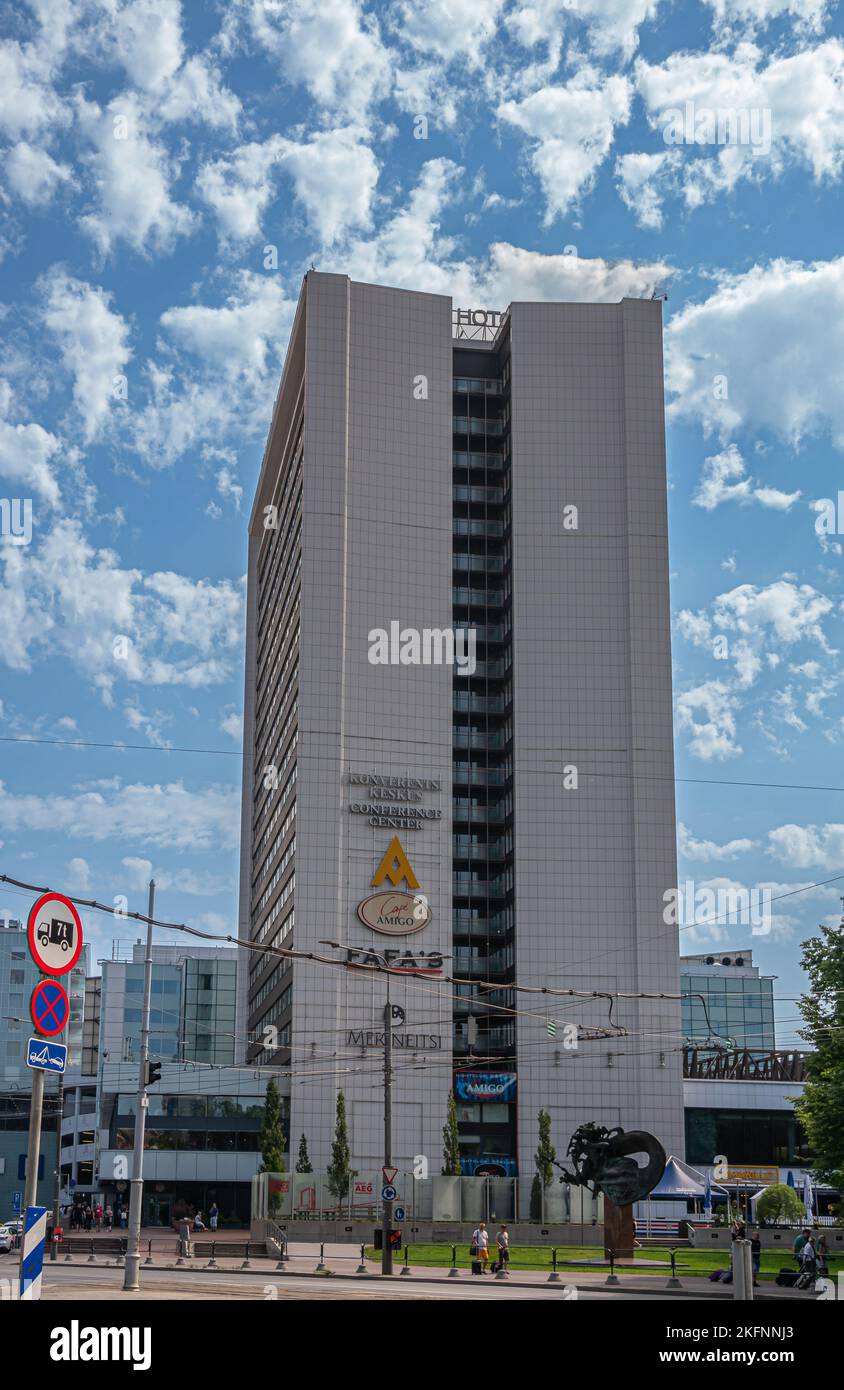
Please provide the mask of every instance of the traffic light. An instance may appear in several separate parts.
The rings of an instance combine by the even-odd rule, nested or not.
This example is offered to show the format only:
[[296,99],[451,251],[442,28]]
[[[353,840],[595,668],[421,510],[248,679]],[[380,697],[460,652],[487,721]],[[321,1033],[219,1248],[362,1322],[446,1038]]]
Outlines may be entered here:
[[145,1088],[147,1088],[161,1079],[161,1074],[162,1066],[161,1062],[153,1062],[147,1061],[145,1069]]

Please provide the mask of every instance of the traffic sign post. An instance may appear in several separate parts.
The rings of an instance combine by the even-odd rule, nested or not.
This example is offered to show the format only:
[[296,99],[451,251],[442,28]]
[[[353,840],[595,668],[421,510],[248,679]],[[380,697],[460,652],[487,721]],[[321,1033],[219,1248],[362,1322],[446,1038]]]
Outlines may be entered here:
[[44,979],[37,984],[31,997],[30,1012],[34,1026],[43,1035],[54,1036],[62,1032],[68,1020],[69,1014],[69,999],[64,987],[53,979]]
[[[29,1039],[26,1061],[33,1073],[26,1161],[24,1202],[27,1238],[21,1242],[21,1298],[40,1298],[41,1267],[46,1226],[46,1208],[36,1207],[45,1071],[50,1070],[63,1074],[68,1050],[60,1044],[45,1044],[41,1048],[37,1039]],[[37,899],[30,911],[27,926],[27,937],[30,954],[41,972],[49,976],[61,976],[74,968],[82,952],[83,936],[81,920],[74,904],[61,893],[47,892]],[[30,1002],[30,1012],[36,1029],[47,1037],[61,1034],[69,1018],[69,1000],[63,987],[51,979],[38,982]],[[57,1132],[57,1166],[61,1149],[61,1105],[59,1101]],[[40,1244],[35,1234],[30,1238],[30,1215],[42,1213],[32,1222],[41,1229]]]
[[62,1075],[66,1069],[67,1055],[68,1049],[66,1045],[48,1041],[43,1038],[29,1038],[25,1062],[30,1069],[46,1071]]
[[[40,1300],[44,1249],[46,1236],[47,1208],[27,1204],[21,1248],[20,1299],[32,1301]],[[36,1077],[41,1076],[43,1085],[43,1073],[36,1073]]]
[[46,893],[36,901],[29,914],[27,933],[30,953],[41,971],[49,975],[62,975],[74,968],[81,953],[83,941],[82,925],[77,909],[67,897],[58,893]]

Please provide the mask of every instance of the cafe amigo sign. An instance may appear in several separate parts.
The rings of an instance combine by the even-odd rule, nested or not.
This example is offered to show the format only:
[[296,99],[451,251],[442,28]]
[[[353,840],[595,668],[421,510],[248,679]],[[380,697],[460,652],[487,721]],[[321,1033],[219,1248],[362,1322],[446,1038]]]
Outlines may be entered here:
[[431,922],[432,914],[426,898],[401,889],[400,885],[405,882],[410,890],[419,889],[419,883],[398,838],[394,837],[373,876],[372,887],[379,888],[388,880],[395,886],[393,891],[380,891],[368,897],[358,904],[357,913],[359,920],[372,931],[389,936],[405,936],[422,930]]

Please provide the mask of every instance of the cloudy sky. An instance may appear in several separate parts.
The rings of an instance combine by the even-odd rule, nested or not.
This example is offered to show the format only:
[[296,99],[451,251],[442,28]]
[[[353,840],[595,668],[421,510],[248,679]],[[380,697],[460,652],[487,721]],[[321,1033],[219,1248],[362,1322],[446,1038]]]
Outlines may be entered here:
[[[0,541],[0,865],[8,874],[142,909],[150,870],[159,882],[159,913],[217,931],[235,931],[246,521],[301,277],[310,264],[369,281],[450,293],[461,305],[503,308],[512,299],[602,300],[665,292],[680,875],[699,885],[770,886],[777,896],[844,873],[843,522],[822,505],[844,486],[844,214],[844,40],[837,5],[816,0],[404,0],[238,0],[218,5],[162,0],[24,0],[5,9],[0,63],[2,351],[0,358],[0,496],[32,500],[32,542]],[[696,926],[682,932],[684,951],[751,945],[765,971],[779,976],[781,1043],[794,1040],[798,944],[820,920],[838,920],[843,880],[777,902],[771,934]],[[134,933],[95,913],[86,917],[97,955]],[[24,916],[30,897],[4,889],[0,910]],[[21,738],[127,746],[80,748]]]

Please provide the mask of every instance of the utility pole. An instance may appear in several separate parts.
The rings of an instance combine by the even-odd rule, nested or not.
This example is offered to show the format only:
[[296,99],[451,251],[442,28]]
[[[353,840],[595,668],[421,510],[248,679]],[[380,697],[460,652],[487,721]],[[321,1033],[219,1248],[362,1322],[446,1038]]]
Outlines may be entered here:
[[55,1261],[57,1257],[57,1244],[54,1233],[59,1225],[59,1207],[61,1176],[61,1149],[64,1083],[64,1074],[60,1072],[58,1078],[57,1105],[56,1151],[53,1192],[53,1214],[52,1227],[53,1237],[50,1243],[50,1260]]
[[155,884],[152,879],[149,884],[142,1020],[132,1174],[130,1189],[130,1201],[128,1239],[123,1286],[124,1291],[136,1291],[139,1287],[140,1246],[143,1192],[143,1164],[146,1116],[148,1106],[147,1083],[147,1067],[149,1056],[150,1018],[152,974],[152,920],[154,913]]
[[[392,1120],[391,1097],[392,1075],[392,1010],[389,994],[389,973],[386,974],[387,997],[384,1010],[384,1165],[386,1170],[392,1166]],[[393,1205],[392,1201],[382,1201],[382,1256],[381,1269],[382,1275],[393,1275],[393,1253],[390,1241]],[[383,1176],[386,1184],[386,1172]]]
[[44,1069],[34,1069],[33,1078],[26,1161],[24,1202],[21,1213],[23,1226],[20,1237],[20,1274],[19,1287],[22,1288],[23,1274],[24,1242],[26,1216],[28,1209],[36,1204],[37,1192],[37,1180],[40,1157],[40,1146],[45,1074]]

